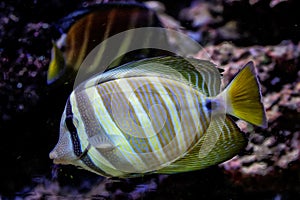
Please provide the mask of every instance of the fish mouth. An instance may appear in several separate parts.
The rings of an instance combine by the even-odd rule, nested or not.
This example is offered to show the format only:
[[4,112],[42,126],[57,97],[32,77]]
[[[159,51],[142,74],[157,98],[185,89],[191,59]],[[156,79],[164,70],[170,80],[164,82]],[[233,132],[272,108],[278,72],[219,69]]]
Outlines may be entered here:
[[65,161],[66,160],[60,159],[53,159],[53,163],[55,164],[59,164],[66,165],[70,163]]
[[62,164],[61,159],[59,159],[59,157],[56,151],[52,151],[49,153],[49,158],[54,161],[52,162],[55,164]]
[[57,151],[51,151],[49,154],[49,158],[53,160],[56,160],[54,159],[58,158],[58,156],[56,152]]
[[64,164],[59,161],[60,160],[55,159],[53,161],[54,164]]
[[64,155],[58,154],[60,153],[55,150],[54,150],[49,153],[49,158],[52,159],[54,164],[61,164],[65,165],[70,164],[75,160],[76,160],[73,156],[71,152],[63,154]]

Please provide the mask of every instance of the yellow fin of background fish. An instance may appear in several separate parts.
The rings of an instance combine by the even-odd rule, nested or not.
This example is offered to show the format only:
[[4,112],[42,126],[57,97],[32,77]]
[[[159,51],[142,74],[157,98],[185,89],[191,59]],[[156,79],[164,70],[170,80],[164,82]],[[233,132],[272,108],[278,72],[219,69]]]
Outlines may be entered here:
[[[176,161],[168,166],[157,171],[157,173],[162,173],[169,174],[197,170],[205,168],[225,161],[231,158],[240,152],[246,145],[247,141],[244,135],[229,116],[226,116],[225,120],[221,117],[217,117],[212,121],[208,130],[198,143],[194,147],[190,149],[184,157]],[[209,146],[210,151],[206,152],[208,154],[203,154],[204,156],[199,157],[199,153],[203,147],[203,145]],[[207,142],[215,139],[217,142]],[[206,138],[210,136],[212,138]]]
[[53,57],[51,60],[48,71],[47,76],[47,83],[50,84],[59,79],[61,75],[64,71],[65,65],[65,63],[62,52],[60,50],[55,43],[56,42],[52,42],[53,44]]
[[249,62],[240,71],[229,84],[226,89],[226,95],[226,99],[228,102],[227,113],[228,113],[240,119],[242,119],[252,124],[263,127],[267,127],[267,122],[264,108],[261,99],[260,87],[258,81],[253,62]]

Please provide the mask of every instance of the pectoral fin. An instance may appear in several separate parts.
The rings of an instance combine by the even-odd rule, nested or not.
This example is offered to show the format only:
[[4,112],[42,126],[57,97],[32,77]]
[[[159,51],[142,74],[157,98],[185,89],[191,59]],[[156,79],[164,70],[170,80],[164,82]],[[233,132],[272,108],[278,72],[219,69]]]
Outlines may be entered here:
[[[89,138],[88,137],[88,142],[94,147],[100,150],[108,151],[112,150],[117,146],[115,145],[114,144],[111,139],[110,139],[106,136],[102,136],[99,134],[93,136]],[[112,137],[114,137],[113,135]]]

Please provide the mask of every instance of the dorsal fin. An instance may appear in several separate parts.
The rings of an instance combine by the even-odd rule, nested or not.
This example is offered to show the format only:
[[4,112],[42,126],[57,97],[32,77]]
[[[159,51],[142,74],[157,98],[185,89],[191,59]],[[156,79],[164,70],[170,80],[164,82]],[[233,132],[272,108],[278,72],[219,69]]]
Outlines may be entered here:
[[74,23],[79,19],[92,12],[102,10],[109,10],[115,8],[119,8],[123,9],[130,8],[136,8],[143,9],[146,11],[151,10],[143,4],[136,2],[107,2],[109,3],[104,3],[92,5],[87,7],[83,7],[69,14],[65,17],[58,21],[54,26],[58,29],[59,29],[61,33],[67,33],[67,32]]
[[85,89],[105,82],[122,78],[139,77],[143,76],[148,77],[152,76],[168,78],[174,80],[180,81],[186,84],[188,84],[200,91],[204,94],[208,96],[213,96],[217,95],[220,91],[221,81],[221,76],[218,70],[213,63],[205,60],[201,60],[190,58],[186,58],[174,56],[166,56],[164,57],[158,57],[147,59],[145,59],[134,62],[129,63],[95,76],[85,82],[78,87],[81,89]]
[[188,152],[185,156],[168,166],[157,171],[157,173],[165,173],[169,174],[172,173],[183,172],[202,169],[223,162],[237,154],[245,147],[246,143],[246,138],[230,117],[226,116],[225,120],[220,117],[215,118],[211,123],[213,123],[210,129],[204,134],[209,137],[203,136],[197,145]]

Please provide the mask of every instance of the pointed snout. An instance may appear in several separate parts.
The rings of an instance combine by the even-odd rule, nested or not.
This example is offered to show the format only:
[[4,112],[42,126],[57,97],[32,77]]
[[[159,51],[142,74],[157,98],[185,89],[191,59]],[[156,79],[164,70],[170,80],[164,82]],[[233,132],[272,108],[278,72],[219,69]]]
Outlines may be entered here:
[[[61,149],[60,142],[49,154],[49,158],[52,159],[54,164],[69,164],[73,162],[73,161],[77,159],[76,155],[73,153],[72,149],[62,148]],[[67,146],[62,146],[65,147]]]
[[59,156],[57,152],[58,151],[52,150],[49,154],[49,158],[52,159],[54,164],[59,164],[62,162],[60,161],[59,160]]
[[57,159],[58,157],[57,152],[54,150],[52,150],[49,154],[49,158],[52,159]]

